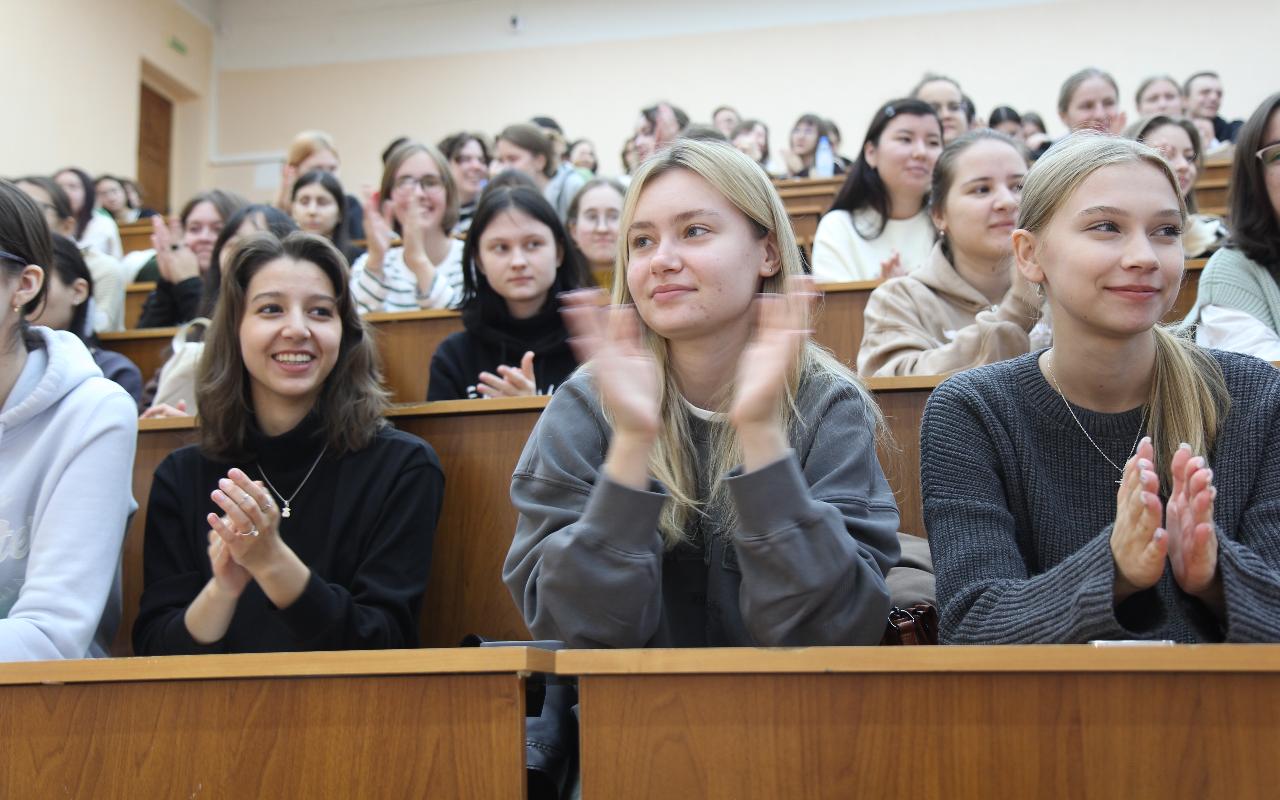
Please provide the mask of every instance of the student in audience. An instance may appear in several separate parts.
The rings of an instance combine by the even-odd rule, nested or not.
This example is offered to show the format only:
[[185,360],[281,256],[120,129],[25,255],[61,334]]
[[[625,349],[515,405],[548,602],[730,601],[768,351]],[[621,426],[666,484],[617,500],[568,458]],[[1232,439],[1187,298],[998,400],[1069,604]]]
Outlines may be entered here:
[[1250,354],[1273,362],[1280,359],[1280,172],[1280,92],[1267,97],[1239,131],[1231,171],[1231,236],[1226,246],[1215,252],[1201,274],[1196,302],[1185,322],[1196,326],[1196,341],[1203,346]]
[[145,301],[137,328],[166,327],[183,324],[196,316],[203,287],[203,277],[210,267],[213,248],[227,220],[248,202],[231,193],[216,189],[195,195],[184,205],[178,220],[167,223],[161,216],[154,217],[152,241],[157,254],[138,272],[137,281],[155,280],[156,288]]
[[557,159],[552,144],[543,131],[534,125],[518,124],[505,128],[497,139],[494,152],[496,161],[505,169],[514,169],[522,172],[532,178],[563,220],[567,218],[569,203],[585,181],[571,165],[562,163]]
[[938,115],[942,125],[944,146],[969,130],[972,115],[966,110],[965,97],[958,83],[953,79],[939,74],[927,73],[911,92],[910,97],[928,103]]
[[320,170],[313,170],[304,174],[294,182],[290,215],[300,229],[327,237],[351,263],[362,254],[363,250],[353,245],[347,237],[345,193],[340,182],[333,173]]
[[557,165],[566,160],[568,145],[562,127],[553,118],[546,116],[535,116],[528,121],[541,130],[551,143],[553,154],[553,162]]
[[100,214],[95,211],[96,194],[93,181],[84,170],[72,166],[56,172],[53,178],[66,194],[71,204],[76,220],[75,238],[81,247],[96,250],[118,260],[123,257],[123,248],[117,225],[109,214]]
[[227,221],[214,244],[209,267],[204,276],[197,319],[187,324],[175,340],[172,350],[166,349],[166,359],[144,396],[148,406],[142,418],[193,416],[198,413],[196,386],[207,323],[214,316],[221,290],[223,273],[234,256],[240,242],[257,233],[267,231],[280,240],[299,228],[293,220],[275,207],[262,204],[250,204],[239,209]]
[[1185,211],[1177,178],[1157,152],[1131,140],[1075,134],[1043,157],[1028,175],[1013,245],[1023,277],[1042,286],[1052,308],[1054,348],[958,374],[934,390],[924,413],[921,442],[924,513],[935,560],[942,640],[957,643],[1081,643],[1098,639],[1165,639],[1179,641],[1280,641],[1280,516],[1273,501],[1280,489],[1280,453],[1272,441],[1280,430],[1280,373],[1267,363],[1230,353],[1204,350],[1158,325],[1176,299],[1184,265],[1179,233]]
[[121,547],[128,519],[136,507],[131,496],[131,475],[137,438],[136,407],[123,388],[104,378],[81,342],[70,332],[29,326],[25,318],[42,308],[46,290],[44,266],[54,264],[49,228],[37,203],[10,182],[0,183],[0,482],[0,661],[71,659],[108,656],[121,610],[119,571]]
[[1185,104],[1181,88],[1172,77],[1163,74],[1146,78],[1139,84],[1135,97],[1135,106],[1140,116],[1164,115],[1171,117],[1182,117]]
[[1047,129],[1043,120],[1037,112],[1027,112],[1022,115],[1023,130],[1026,144],[1033,161],[1045,152],[1052,143],[1047,133]]
[[1229,122],[1219,115],[1223,92],[1222,84],[1218,74],[1211,71],[1201,71],[1193,74],[1185,81],[1183,91],[1186,101],[1188,115],[1194,118],[1207,120],[1213,124],[1215,142],[1235,142],[1244,123],[1241,119]]
[[879,411],[856,377],[807,337],[813,285],[804,275],[786,210],[767,177],[748,157],[723,144],[680,140],[654,157],[636,175],[621,222],[625,237],[611,309],[596,292],[569,296],[566,314],[579,354],[590,362],[556,393],[532,434],[513,476],[512,499],[520,517],[503,578],[534,637],[560,639],[574,647],[781,646],[871,644],[880,640],[890,600],[883,576],[898,558],[896,504],[874,453]]
[[129,205],[132,208],[138,210],[139,214],[139,218],[145,218],[156,215],[158,212],[146,206],[142,192],[138,185],[134,180],[127,178],[120,178],[121,182],[125,190]]
[[468,231],[481,192],[487,183],[489,175],[490,150],[483,135],[463,131],[446,137],[436,146],[448,161],[459,200],[459,215],[454,234]]
[[133,205],[124,179],[109,175],[100,175],[94,182],[96,200],[98,205],[112,216],[118,226],[135,223],[140,219],[155,215],[154,211],[137,207]]
[[944,149],[934,168],[930,212],[939,237],[927,264],[905,276],[891,279],[873,290],[864,313],[864,333],[857,360],[858,373],[863,376],[938,375],[995,362],[1026,353],[1030,348],[1030,334],[1038,319],[1040,303],[1033,286],[1013,268],[1011,238],[1027,168],[1026,151],[1013,139],[992,130],[977,130],[961,136]]
[[804,114],[797,121],[791,131],[788,149],[782,154],[787,167],[789,178],[810,178],[816,163],[816,156],[821,137],[826,137],[832,148],[833,162],[833,174],[838,175],[846,173],[847,166],[835,158],[835,146],[832,142],[826,120],[815,114]]
[[[281,186],[275,204],[282,212],[290,213],[293,184],[299,176],[314,170],[326,171],[336,175],[340,168],[340,160],[335,142],[329,134],[316,130],[308,130],[298,134],[288,148],[282,174]],[[347,194],[345,201],[344,219],[349,242],[366,238],[363,228],[363,211],[358,198]]]
[[144,588],[132,638],[138,655],[414,647],[444,483],[439,463],[429,444],[385,424],[387,402],[372,334],[357,314],[349,292],[345,260],[327,239],[298,231],[282,241],[263,233],[243,241],[227,270],[206,349],[200,387],[201,443],[174,451],[157,467],[148,506],[144,547]]
[[659,149],[677,138],[682,130],[689,125],[690,118],[683,110],[664,100],[655,105],[642,109],[638,118],[634,135],[639,163],[645,161]]
[[589,139],[579,139],[570,145],[568,153],[568,161],[587,181],[598,172],[599,166],[594,145]]
[[1072,131],[1091,129],[1105,133],[1117,134],[1124,128],[1126,117],[1119,107],[1119,87],[1112,75],[1093,67],[1088,67],[1068,77],[1061,86],[1058,101],[1058,110],[1061,121]]
[[[125,311],[126,282],[124,269],[119,261],[95,249],[82,247],[81,254],[92,276],[91,285],[94,310],[89,322],[94,332],[117,331],[126,328]],[[68,198],[59,185],[50,178],[42,176],[27,176],[17,180],[16,185],[35,201],[42,210],[51,232],[74,238],[76,221]]]
[[714,111],[711,118],[713,126],[720,130],[723,135],[728,138],[732,138],[732,134],[741,122],[741,117],[737,110],[732,107],[725,105],[717,107]]
[[639,165],[639,155],[637,150],[634,136],[627,139],[624,143],[623,149],[621,153],[621,160],[626,174],[623,176],[625,181],[629,181],[630,176]]
[[1220,217],[1198,213],[1194,187],[1203,159],[1198,131],[1189,119],[1158,114],[1138,120],[1125,130],[1125,136],[1142,142],[1155,149],[1168,161],[1179,181],[1188,213],[1182,236],[1184,252],[1187,258],[1203,258],[1219,248],[1226,240],[1228,232]]
[[941,122],[932,107],[921,100],[898,99],[881,106],[871,121],[860,153],[827,214],[818,222],[813,249],[813,276],[820,282],[830,282],[884,279],[908,272],[926,262],[936,236],[928,211],[928,194],[935,162],[943,146]]
[[[436,148],[417,142],[407,142],[392,152],[384,166],[379,190],[366,204],[367,253],[356,260],[352,268],[352,293],[361,314],[373,311],[405,311],[423,308],[455,308],[461,303],[463,279],[461,265],[463,242],[451,236],[458,219],[458,195],[447,160]],[[394,234],[401,238],[401,245],[392,247]]]
[[613,274],[617,255],[620,220],[626,191],[618,181],[605,178],[595,178],[584,185],[570,206],[569,234],[582,256],[592,275]]
[[988,122],[990,128],[1004,134],[1021,143],[1025,143],[1026,137],[1022,118],[1015,109],[1008,106],[998,106],[991,112]]
[[68,331],[76,335],[88,349],[95,363],[101,370],[103,375],[126,389],[136,405],[141,402],[143,389],[142,376],[137,366],[125,356],[112,351],[102,349],[92,329],[88,318],[93,292],[93,278],[76,243],[65,236],[54,234],[52,238],[53,256],[50,270],[46,271],[43,303],[28,318],[31,324],[44,326],[53,330]]
[[535,188],[498,186],[485,190],[463,255],[464,271],[463,330],[444,339],[432,357],[427,401],[550,394],[566,381],[578,365],[567,341],[568,333],[557,309],[559,295],[591,284],[579,256],[553,208]]

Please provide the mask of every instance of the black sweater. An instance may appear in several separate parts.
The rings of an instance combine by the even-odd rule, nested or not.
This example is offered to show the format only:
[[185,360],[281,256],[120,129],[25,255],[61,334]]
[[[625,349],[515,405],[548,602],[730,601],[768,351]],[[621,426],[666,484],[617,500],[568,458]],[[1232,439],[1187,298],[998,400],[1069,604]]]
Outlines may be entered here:
[[174,284],[162,278],[157,280],[155,289],[146,299],[137,324],[138,328],[170,327],[184,324],[197,316],[204,283],[200,277],[193,277]]
[[418,646],[418,618],[429,572],[432,543],[445,483],[438,459],[429,444],[406,433],[385,427],[364,450],[337,457],[327,453],[293,502],[291,518],[281,520],[281,538],[312,571],[304,593],[288,608],[277,609],[254,581],[245,588],[224,639],[207,646],[194,642],[184,623],[184,612],[212,576],[207,550],[207,513],[221,513],[209,496],[231,466],[242,467],[253,479],[262,480],[258,462],[278,489],[292,496],[322,449],[318,419],[314,415],[283,436],[267,437],[254,430],[248,445],[262,460],[235,464],[210,461],[194,445],[173,452],[156,470],[147,512],[144,548],[144,589],[132,636],[136,655],[402,648]]
[[463,315],[465,330],[448,336],[438,347],[431,360],[427,401],[483,398],[474,388],[482,371],[497,374],[497,367],[503,365],[518,368],[525,353],[533,350],[535,382],[538,394],[548,395],[565,382],[578,365],[567,341],[568,334],[552,301],[537,315],[527,320],[516,320],[491,308],[485,321],[477,309],[465,309]]
[[[964,372],[945,381],[932,394],[924,412],[920,452],[924,513],[935,564],[942,640],[957,643],[1078,643],[1096,639],[1170,639],[1181,642],[1280,641],[1280,385],[1280,369],[1248,356],[1211,351],[1221,366],[1232,402],[1209,460],[1218,493],[1213,512],[1219,544],[1218,563],[1226,601],[1226,623],[1220,625],[1205,605],[1176,586],[1169,565],[1155,587],[1132,595],[1117,606],[1114,601],[1115,563],[1108,543],[1116,511],[1118,473],[1097,453],[1037,366],[1038,352]],[[1118,465],[1127,460],[1144,413],[1141,408],[1113,415],[1074,408],[1080,423]]]

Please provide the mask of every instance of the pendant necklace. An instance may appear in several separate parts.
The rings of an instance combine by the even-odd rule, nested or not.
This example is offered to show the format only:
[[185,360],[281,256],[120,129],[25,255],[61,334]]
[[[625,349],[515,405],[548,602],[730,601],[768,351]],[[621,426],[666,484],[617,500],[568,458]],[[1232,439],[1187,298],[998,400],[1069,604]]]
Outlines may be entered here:
[[[1114,481],[1117,485],[1121,484],[1124,472],[1123,467],[1116,464],[1090,435],[1075,413],[1070,403],[1065,397],[1058,382],[1052,366],[1052,352],[1045,360],[1045,366],[1057,392],[1062,399],[1070,415],[1086,438],[1110,465],[1120,473],[1122,479]],[[1146,406],[1132,447],[1125,458],[1126,462],[1135,453],[1145,428],[1150,407]]]
[[320,454],[292,495],[287,498],[273,485],[259,463],[255,464],[267,485],[280,500],[282,504],[281,516],[288,519],[291,515],[291,503],[298,495],[309,479],[327,451],[327,442]]

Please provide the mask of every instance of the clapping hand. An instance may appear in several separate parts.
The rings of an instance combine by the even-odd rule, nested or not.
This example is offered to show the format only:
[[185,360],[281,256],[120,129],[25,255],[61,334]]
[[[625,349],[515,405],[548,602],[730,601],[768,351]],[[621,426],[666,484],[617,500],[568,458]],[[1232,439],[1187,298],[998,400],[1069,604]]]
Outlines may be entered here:
[[[231,597],[238,597],[252,579],[251,573],[233,559],[230,549],[224,542],[219,533],[212,529],[208,533],[208,546],[207,550],[213,574],[213,578],[219,589]],[[224,516],[218,520],[224,525],[228,525]]]
[[1184,444],[1175,452],[1171,467],[1173,486],[1166,508],[1166,525],[1169,536],[1169,560],[1175,581],[1187,593],[1200,598],[1214,608],[1221,609],[1222,591],[1218,567],[1218,541],[1213,519],[1216,490],[1212,482],[1213,474],[1202,456],[1194,456],[1189,445]]
[[605,405],[611,414],[615,433],[652,439],[660,428],[660,391],[657,364],[644,342],[641,323],[633,306],[607,306],[605,291],[596,289],[572,292],[564,296],[562,313],[571,336],[570,343],[580,363],[591,362],[591,373]]
[[207,514],[207,520],[212,530],[218,535],[234,561],[253,573],[265,566],[278,552],[283,545],[278,533],[280,514],[268,490],[260,483],[252,481],[242,470],[233,467],[219,483],[219,487],[210,495],[225,515]]
[[157,264],[161,277],[166,281],[175,285],[187,279],[200,276],[200,267],[194,252],[183,243],[184,236],[180,220],[175,219],[167,222],[160,214],[151,217],[153,229],[151,240],[156,253]]
[[385,256],[395,238],[392,222],[392,211],[389,204],[382,201],[378,192],[374,190],[369,193],[365,204],[363,218],[366,237],[366,246],[367,256],[364,269],[376,277],[381,277]]
[[1154,450],[1150,437],[1143,437],[1134,456],[1126,463],[1117,499],[1117,512],[1110,539],[1110,546],[1116,566],[1115,598],[1119,600],[1156,585],[1163,573],[1170,538],[1166,530],[1160,527],[1161,509],[1158,477],[1154,469]]
[[880,272],[881,281],[885,281],[895,277],[900,277],[907,274],[906,270],[903,266],[900,252],[895,250],[890,257],[881,263]]
[[809,322],[813,305],[820,296],[810,276],[787,278],[784,294],[763,294],[753,303],[757,318],[754,334],[739,358],[735,382],[735,393],[729,409],[729,420],[739,429],[752,425],[771,424],[777,420],[788,378],[810,333]]
[[473,387],[477,393],[487,398],[498,397],[532,396],[537,394],[536,380],[533,366],[534,354],[531,350],[524,354],[519,368],[503,365],[496,368],[497,375],[489,372],[482,372],[479,377],[479,382]]

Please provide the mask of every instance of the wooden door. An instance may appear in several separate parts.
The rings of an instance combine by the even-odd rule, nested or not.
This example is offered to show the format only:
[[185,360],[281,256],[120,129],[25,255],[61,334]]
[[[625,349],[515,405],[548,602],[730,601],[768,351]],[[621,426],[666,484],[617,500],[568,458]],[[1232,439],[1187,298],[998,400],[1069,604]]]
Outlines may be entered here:
[[137,169],[136,179],[143,194],[144,205],[163,213],[169,213],[169,196],[173,106],[171,101],[144,84],[141,88],[140,98]]

